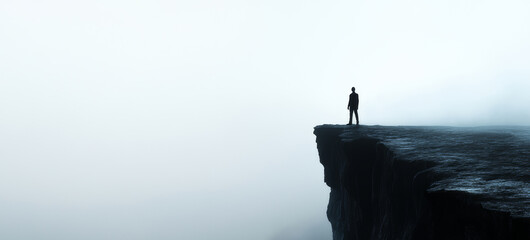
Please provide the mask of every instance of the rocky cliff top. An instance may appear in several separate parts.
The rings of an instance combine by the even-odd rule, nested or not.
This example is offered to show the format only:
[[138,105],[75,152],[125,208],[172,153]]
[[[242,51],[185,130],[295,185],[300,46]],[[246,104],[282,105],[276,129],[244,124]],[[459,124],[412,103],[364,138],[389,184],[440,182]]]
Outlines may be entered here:
[[361,138],[372,138],[377,139],[394,152],[396,158],[405,161],[425,161],[433,163],[433,167],[426,170],[426,174],[432,174],[436,179],[429,188],[429,192],[442,190],[467,192],[480,201],[485,208],[498,211],[509,212],[512,216],[530,218],[530,127],[421,127],[399,126],[358,126],[332,125],[320,125],[315,128],[315,135],[338,134],[341,140],[346,142]]

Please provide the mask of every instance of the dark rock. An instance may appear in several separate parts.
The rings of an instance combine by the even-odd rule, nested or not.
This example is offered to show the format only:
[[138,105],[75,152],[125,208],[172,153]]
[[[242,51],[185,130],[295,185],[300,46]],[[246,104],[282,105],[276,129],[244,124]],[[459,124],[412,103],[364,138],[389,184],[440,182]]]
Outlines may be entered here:
[[[421,152],[422,148],[410,148],[414,143],[409,139],[406,145],[399,145],[403,138],[397,138],[394,144],[390,141],[383,142],[382,138],[395,139],[397,130],[385,131],[385,127],[352,127],[323,125],[316,127],[314,132],[317,137],[317,145],[321,162],[324,167],[324,180],[331,189],[327,215],[332,227],[334,240],[367,239],[511,239],[530,239],[530,224],[526,216],[514,218],[509,212],[483,208],[482,202],[490,200],[486,195],[474,194],[465,191],[445,190],[443,185],[452,186],[448,180],[459,174],[443,170],[443,164],[435,158],[428,158],[429,150]],[[409,138],[414,134],[418,134],[418,145],[422,144],[423,148],[435,149],[439,141],[432,145],[427,144],[431,132],[414,129],[411,136],[409,128]],[[454,141],[449,141],[450,149],[454,149]],[[423,158],[413,157],[415,151],[420,151],[417,155]],[[436,148],[437,153],[443,152],[440,148]],[[529,206],[523,206],[523,212]],[[396,148],[400,154],[396,154]]]

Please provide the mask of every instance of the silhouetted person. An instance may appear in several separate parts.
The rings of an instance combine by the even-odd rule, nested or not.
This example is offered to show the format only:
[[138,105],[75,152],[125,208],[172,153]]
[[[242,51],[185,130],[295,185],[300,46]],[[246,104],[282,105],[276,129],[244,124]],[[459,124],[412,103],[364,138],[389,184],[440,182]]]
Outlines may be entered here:
[[348,108],[350,112],[349,115],[349,121],[348,125],[352,125],[352,116],[355,112],[356,124],[359,125],[358,113],[357,110],[358,110],[359,98],[357,93],[355,93],[355,87],[352,87],[352,92],[349,96]]

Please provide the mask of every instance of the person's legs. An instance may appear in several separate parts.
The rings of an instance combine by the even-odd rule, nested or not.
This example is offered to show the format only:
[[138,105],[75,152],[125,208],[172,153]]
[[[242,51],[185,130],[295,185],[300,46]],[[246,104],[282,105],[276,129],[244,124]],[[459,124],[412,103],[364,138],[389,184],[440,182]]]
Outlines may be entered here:
[[[357,109],[353,110],[355,114],[356,122],[357,125],[359,125],[359,121]],[[350,112],[350,125],[351,123],[352,114]]]
[[353,111],[355,111],[351,108],[348,110],[350,110],[349,113],[349,121],[348,125],[351,125],[352,123],[352,119]]

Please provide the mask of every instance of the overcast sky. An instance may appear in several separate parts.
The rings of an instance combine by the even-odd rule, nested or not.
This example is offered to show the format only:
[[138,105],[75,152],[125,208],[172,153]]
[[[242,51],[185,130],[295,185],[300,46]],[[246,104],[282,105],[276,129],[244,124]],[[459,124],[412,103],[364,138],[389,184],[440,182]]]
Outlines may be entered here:
[[347,122],[347,102],[351,87],[355,86],[360,96],[360,124],[401,125],[528,125],[530,119],[530,1],[451,1],[229,1],[174,1],[138,0],[50,1],[0,0],[0,144],[0,238],[9,240],[36,239],[224,239],[289,240],[325,236],[330,231],[325,214],[329,189],[325,186],[312,131],[313,126],[324,123],[343,124]]

